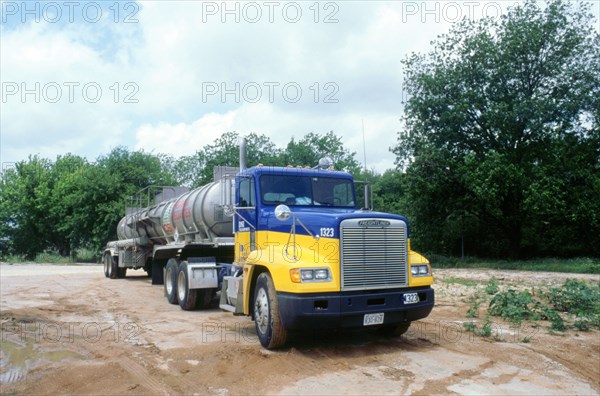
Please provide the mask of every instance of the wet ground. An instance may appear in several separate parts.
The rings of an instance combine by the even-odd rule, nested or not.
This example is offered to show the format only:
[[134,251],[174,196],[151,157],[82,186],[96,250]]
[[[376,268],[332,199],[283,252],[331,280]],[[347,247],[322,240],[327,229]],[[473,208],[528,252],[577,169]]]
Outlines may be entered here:
[[168,304],[160,286],[152,286],[142,271],[134,271],[124,280],[106,280],[99,265],[66,266],[33,264],[12,265],[0,264],[0,316],[1,326],[0,363],[0,393],[7,394],[296,394],[600,394],[600,331],[549,334],[547,322],[531,323],[518,327],[494,318],[491,338],[479,337],[463,329],[470,296],[485,285],[493,275],[502,286],[534,288],[552,284],[558,285],[573,277],[599,282],[599,276],[483,270],[440,270],[436,272],[436,306],[428,319],[414,323],[404,337],[384,338],[375,332],[353,332],[326,334],[317,331],[294,338],[288,347],[274,352],[264,350],[257,341],[252,320],[222,312],[216,307],[203,311],[183,312],[178,306]]

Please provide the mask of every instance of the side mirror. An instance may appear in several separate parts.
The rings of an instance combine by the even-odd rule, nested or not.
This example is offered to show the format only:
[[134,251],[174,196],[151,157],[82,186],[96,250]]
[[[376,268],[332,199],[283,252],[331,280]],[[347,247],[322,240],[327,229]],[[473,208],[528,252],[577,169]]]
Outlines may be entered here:
[[221,187],[221,199],[220,205],[223,209],[225,215],[229,217],[233,216],[235,212],[233,203],[234,199],[235,186],[234,188],[235,179],[230,176],[226,175],[220,179]]
[[287,205],[281,204],[275,208],[274,213],[275,217],[280,221],[282,221],[282,222],[287,220],[291,217],[292,213],[290,209]]

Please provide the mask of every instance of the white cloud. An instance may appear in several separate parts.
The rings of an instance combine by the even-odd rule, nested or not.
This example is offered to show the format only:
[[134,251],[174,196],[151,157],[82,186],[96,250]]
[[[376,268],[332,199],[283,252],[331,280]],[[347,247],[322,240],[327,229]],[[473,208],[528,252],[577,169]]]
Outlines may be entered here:
[[[1,161],[16,161],[36,153],[49,158],[68,152],[84,155],[91,159],[119,145],[176,155],[191,154],[226,131],[255,132],[267,135],[278,145],[284,146],[292,136],[299,138],[309,132],[334,132],[343,137],[345,145],[363,161],[362,124],[364,120],[368,167],[381,171],[393,166],[394,156],[388,149],[395,144],[402,108],[402,59],[412,51],[429,51],[429,42],[450,27],[446,20],[455,15],[445,2],[297,2],[302,9],[302,19],[296,23],[286,22],[282,9],[289,3],[281,2],[274,10],[273,23],[269,22],[267,5],[261,1],[262,19],[252,24],[242,15],[239,23],[235,23],[233,15],[212,14],[204,12],[210,3],[222,8],[223,2],[188,2],[151,1],[142,3],[134,16],[140,22],[128,24],[111,22],[112,14],[107,10],[101,23],[93,24],[80,20],[73,23],[11,23],[2,25],[0,67],[2,83],[40,84],[73,82],[79,83],[74,103],[67,101],[67,87],[63,88],[63,100],[53,104],[43,99],[37,104],[28,95],[24,104],[19,95],[8,96],[1,104]],[[459,5],[462,14],[480,17],[486,5],[489,12],[495,12],[495,2],[452,2]],[[242,92],[238,101],[233,94],[202,96],[208,82],[231,89],[239,82]],[[88,82],[99,84],[103,97],[96,103],[88,103],[80,90]],[[282,89],[286,83],[298,84],[303,95],[296,104],[287,99]],[[262,87],[261,100],[252,104],[242,89],[251,89],[254,83]],[[272,99],[266,86],[269,82],[277,83]],[[241,12],[246,3],[228,2],[227,7],[239,6]],[[327,16],[337,19],[338,23],[323,23]],[[328,94],[338,103],[323,103]],[[138,103],[124,103],[127,94]],[[314,4],[320,7],[316,24]],[[121,10],[122,18],[129,10]]]

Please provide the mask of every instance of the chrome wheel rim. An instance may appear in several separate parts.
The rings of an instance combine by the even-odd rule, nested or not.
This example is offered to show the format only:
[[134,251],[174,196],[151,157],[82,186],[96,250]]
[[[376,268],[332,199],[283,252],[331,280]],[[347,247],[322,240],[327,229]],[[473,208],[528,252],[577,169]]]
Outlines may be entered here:
[[173,282],[172,275],[172,267],[170,267],[166,272],[166,277],[165,284],[168,296],[169,295],[171,295],[173,291],[173,287],[172,280]]
[[259,330],[262,334],[266,334],[268,326],[269,315],[268,310],[269,306],[268,299],[266,292],[264,288],[260,288],[257,292],[255,303],[255,319],[257,326]]
[[180,271],[178,277],[178,282],[177,286],[178,290],[177,289],[179,300],[182,301],[185,299],[185,291],[186,287],[185,283],[185,279],[183,271]]

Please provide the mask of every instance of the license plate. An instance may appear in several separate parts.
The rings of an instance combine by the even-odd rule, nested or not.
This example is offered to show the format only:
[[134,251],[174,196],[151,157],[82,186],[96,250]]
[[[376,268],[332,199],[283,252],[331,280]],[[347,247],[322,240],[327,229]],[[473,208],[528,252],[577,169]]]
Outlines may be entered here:
[[375,325],[383,324],[384,320],[384,313],[376,313],[372,314],[365,314],[363,324],[364,326]]
[[419,298],[418,293],[405,293],[403,296],[403,300],[404,304],[410,304],[417,303],[420,301]]

